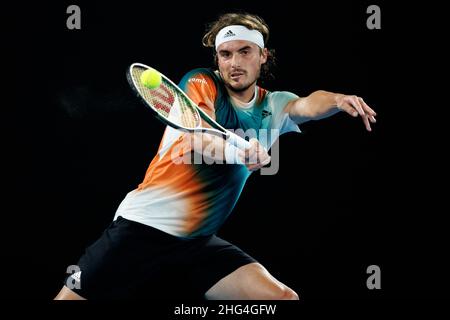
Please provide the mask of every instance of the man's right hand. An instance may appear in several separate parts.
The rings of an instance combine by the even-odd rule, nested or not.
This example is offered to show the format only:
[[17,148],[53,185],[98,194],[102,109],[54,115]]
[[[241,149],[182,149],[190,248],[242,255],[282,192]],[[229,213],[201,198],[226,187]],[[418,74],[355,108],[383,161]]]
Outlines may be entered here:
[[251,145],[250,149],[243,150],[239,150],[238,155],[241,159],[241,161],[247,166],[248,170],[253,171],[257,170],[266,165],[270,162],[271,158],[268,153],[266,149],[261,145],[257,139],[253,138],[249,141]]

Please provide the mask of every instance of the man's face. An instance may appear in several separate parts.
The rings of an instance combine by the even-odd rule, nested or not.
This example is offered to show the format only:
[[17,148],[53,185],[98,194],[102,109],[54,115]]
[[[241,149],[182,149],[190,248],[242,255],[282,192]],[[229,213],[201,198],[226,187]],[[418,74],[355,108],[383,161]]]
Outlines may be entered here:
[[230,89],[237,92],[244,91],[254,84],[259,77],[261,68],[261,65],[267,61],[267,49],[263,49],[261,54],[261,49],[255,44],[251,42],[243,40],[235,40],[222,43],[217,50],[217,60],[220,73],[226,86]]

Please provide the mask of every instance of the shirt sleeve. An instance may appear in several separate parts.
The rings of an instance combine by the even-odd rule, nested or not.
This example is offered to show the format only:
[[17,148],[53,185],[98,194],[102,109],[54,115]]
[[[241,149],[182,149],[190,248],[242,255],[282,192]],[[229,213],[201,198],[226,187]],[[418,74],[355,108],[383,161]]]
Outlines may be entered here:
[[181,80],[179,86],[190,98],[195,103],[212,118],[215,119],[215,102],[217,95],[217,88],[212,76],[208,74],[209,73],[202,69],[196,69],[187,73]]
[[301,132],[297,124],[290,118],[288,113],[284,112],[285,106],[291,101],[300,97],[290,92],[282,91],[278,91],[270,94],[268,98],[269,98],[269,103],[271,107],[272,119],[270,125],[270,129],[274,129],[279,130],[280,135],[284,133],[291,132]]
[[[189,97],[195,103],[212,118],[215,119],[215,101],[217,93],[216,86],[212,77],[208,72],[208,69],[194,69],[183,76],[179,84],[179,86]],[[181,141],[187,134],[170,126],[166,126],[166,127],[159,150],[160,157],[162,157],[172,146],[177,140]],[[209,127],[209,125],[204,121],[202,121],[202,126]],[[185,150],[190,150],[186,146]]]

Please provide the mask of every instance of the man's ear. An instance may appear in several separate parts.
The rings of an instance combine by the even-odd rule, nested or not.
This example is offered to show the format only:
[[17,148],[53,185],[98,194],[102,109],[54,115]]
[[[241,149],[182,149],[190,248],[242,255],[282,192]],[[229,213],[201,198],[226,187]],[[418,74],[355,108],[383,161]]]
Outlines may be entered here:
[[261,51],[261,64],[263,64],[267,62],[268,53],[268,49],[267,48],[263,48]]

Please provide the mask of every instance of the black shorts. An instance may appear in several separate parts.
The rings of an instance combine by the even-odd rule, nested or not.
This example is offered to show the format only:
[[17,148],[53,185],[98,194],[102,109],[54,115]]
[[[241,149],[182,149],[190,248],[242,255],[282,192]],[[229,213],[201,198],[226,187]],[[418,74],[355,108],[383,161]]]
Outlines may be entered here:
[[[207,290],[224,277],[243,265],[257,261],[237,247],[214,235],[206,237],[191,239],[180,238],[143,224],[119,217],[112,222],[97,241],[88,247],[78,263],[81,272],[79,280],[80,289],[71,287],[72,290],[87,299],[128,299],[145,298],[168,299],[202,299]],[[72,279],[66,279],[66,283],[73,283]]]

